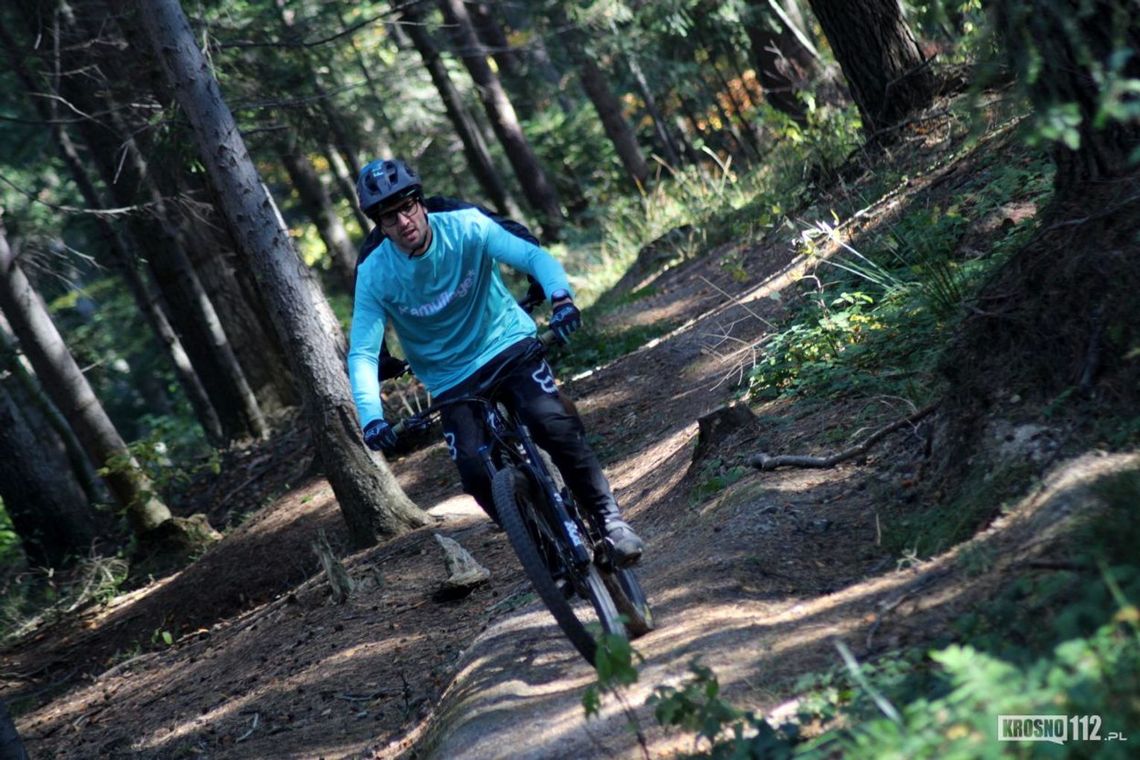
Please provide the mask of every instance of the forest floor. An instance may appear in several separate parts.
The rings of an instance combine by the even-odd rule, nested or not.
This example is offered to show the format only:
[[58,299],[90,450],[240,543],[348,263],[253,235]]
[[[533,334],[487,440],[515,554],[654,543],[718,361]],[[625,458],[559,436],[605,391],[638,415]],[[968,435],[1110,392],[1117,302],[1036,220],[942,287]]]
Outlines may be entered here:
[[[586,718],[580,700],[595,673],[570,647],[525,582],[505,538],[460,491],[442,444],[397,458],[391,465],[410,496],[439,519],[437,524],[342,558],[356,588],[346,602],[335,605],[311,546],[322,530],[334,548],[346,545],[345,532],[330,485],[313,468],[307,433],[297,426],[262,446],[231,453],[219,477],[186,490],[181,511],[207,513],[215,526],[231,525],[223,540],[183,571],[38,629],[3,653],[0,686],[33,758],[500,758],[669,757],[692,748],[692,738],[658,729],[646,700],[656,686],[682,683],[696,657],[717,674],[726,700],[761,713],[787,713],[798,676],[841,665],[835,642],[843,640],[858,659],[930,640],[1051,547],[1048,529],[1064,520],[1063,497],[1101,469],[1120,464],[1114,457],[1079,457],[1062,466],[1021,510],[988,524],[970,543],[986,542],[998,560],[980,577],[963,566],[960,547],[925,561],[902,561],[880,541],[884,522],[921,497],[925,469],[937,453],[937,416],[901,427],[863,454],[829,468],[756,471],[746,465],[753,453],[826,455],[916,411],[900,398],[855,399],[832,404],[780,401],[751,405],[752,416],[697,446],[698,419],[736,401],[756,343],[778,322],[786,302],[778,297],[807,265],[789,242],[788,230],[776,230],[757,243],[725,245],[652,276],[653,294],[604,317],[625,324],[677,323],[672,333],[563,386],[579,407],[627,516],[649,545],[638,571],[655,611],[658,629],[635,641],[641,679],[623,692],[645,736],[641,747],[620,704],[607,694],[598,717]],[[458,601],[438,593],[447,573],[436,534],[452,537],[493,573],[490,582]],[[855,225],[878,224],[902,204],[943,192],[971,168],[961,161],[925,175],[917,169],[906,189],[868,210]],[[1021,205],[976,225],[1021,224],[1036,211]]]

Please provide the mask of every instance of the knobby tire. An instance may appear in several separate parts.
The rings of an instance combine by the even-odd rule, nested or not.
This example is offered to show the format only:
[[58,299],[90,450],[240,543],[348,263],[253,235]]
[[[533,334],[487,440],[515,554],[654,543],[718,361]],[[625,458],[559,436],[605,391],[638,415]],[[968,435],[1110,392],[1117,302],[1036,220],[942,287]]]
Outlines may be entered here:
[[[543,520],[534,502],[529,483],[521,472],[509,467],[496,473],[492,483],[492,493],[502,526],[528,578],[566,636],[582,656],[594,667],[596,661],[597,643],[553,578],[527,524],[528,519],[539,521]],[[589,598],[604,632],[626,636],[625,630],[606,584],[594,565],[590,564],[583,575],[575,579],[580,587],[575,589]]]
[[[625,617],[625,626],[630,638],[637,638],[654,629],[652,612],[638,579],[631,568],[614,568],[609,570],[601,569],[599,573],[619,613]],[[561,473],[546,450],[539,448],[539,453],[558,490],[565,491],[565,483]]]
[[626,628],[630,638],[637,638],[654,629],[652,612],[642,588],[633,570],[629,568],[619,568],[601,574],[604,583],[619,613],[624,616]]

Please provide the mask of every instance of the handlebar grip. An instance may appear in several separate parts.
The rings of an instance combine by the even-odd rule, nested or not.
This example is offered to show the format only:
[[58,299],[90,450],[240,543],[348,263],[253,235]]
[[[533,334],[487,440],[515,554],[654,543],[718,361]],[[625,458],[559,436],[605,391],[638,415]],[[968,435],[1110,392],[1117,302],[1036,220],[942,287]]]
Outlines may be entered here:
[[402,435],[406,432],[407,428],[405,420],[401,420],[391,427],[394,434],[398,437]]
[[538,335],[537,338],[545,347],[550,347],[558,342],[555,332],[552,330],[546,330]]

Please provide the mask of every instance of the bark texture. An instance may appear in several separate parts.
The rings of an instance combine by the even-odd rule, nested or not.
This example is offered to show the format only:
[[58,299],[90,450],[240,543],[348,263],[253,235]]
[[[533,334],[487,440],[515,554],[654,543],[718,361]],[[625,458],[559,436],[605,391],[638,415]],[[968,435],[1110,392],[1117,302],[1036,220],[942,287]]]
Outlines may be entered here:
[[56,447],[54,439],[44,440],[28,425],[17,401],[16,381],[3,365],[16,360],[13,356],[0,357],[0,497],[18,535],[29,565],[39,567],[57,567],[87,552],[96,532],[92,511],[80,486],[72,476],[63,452]]
[[[1132,53],[1121,61],[1117,77],[1140,80],[1140,13],[1134,0],[1033,0],[1029,2],[1000,1],[991,5],[996,28],[1004,45],[1004,55],[1013,69],[1025,76],[1032,65],[1041,67],[1026,83],[1032,101],[1039,111],[1073,105],[1079,116],[1076,147],[1061,140],[1054,146],[1055,185],[1061,196],[1076,196],[1085,182],[1113,179],[1135,170],[1131,157],[1140,144],[1140,122],[1136,119],[1100,119],[1105,84],[1097,78],[1097,71],[1111,71],[1113,58],[1128,50]],[[1130,97],[1135,108],[1136,95]]]
[[104,479],[116,500],[126,511],[133,530],[140,537],[172,517],[170,511],[157,497],[150,481],[133,457],[68,350],[35,289],[25,275],[9,246],[5,232],[0,225],[0,306],[50,397],[72,426],[91,458],[105,469]]
[[237,126],[177,0],[157,0],[136,4],[155,55],[161,63],[178,101],[191,124],[198,151],[219,194],[220,204],[244,259],[263,292],[281,342],[288,347],[317,452],[337,499],[355,545],[361,547],[375,543],[379,535],[390,536],[431,521],[408,499],[385,464],[370,456],[363,446],[344,369],[343,338],[338,323],[313,278],[296,253],[272,201],[255,170]]
[[929,105],[933,98],[935,79],[902,15],[898,0],[811,0],[810,4],[842,70],[862,118],[864,131],[872,139],[881,140],[890,138],[889,130],[915,111]]
[[556,189],[549,179],[522,130],[514,109],[498,77],[487,61],[487,53],[477,36],[463,0],[439,0],[448,23],[454,24],[456,42],[462,60],[475,83],[488,117],[530,205],[541,218],[543,240],[558,240],[563,221],[563,217]]

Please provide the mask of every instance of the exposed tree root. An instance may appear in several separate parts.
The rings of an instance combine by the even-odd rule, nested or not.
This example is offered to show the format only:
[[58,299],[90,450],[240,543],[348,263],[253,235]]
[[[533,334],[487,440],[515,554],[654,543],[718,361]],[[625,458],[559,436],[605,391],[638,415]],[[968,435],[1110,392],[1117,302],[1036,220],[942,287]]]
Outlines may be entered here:
[[928,415],[938,407],[936,401],[920,409],[908,416],[892,423],[871,434],[860,444],[827,457],[818,457],[802,455],[778,455],[774,456],[761,452],[754,455],[749,459],[749,464],[761,471],[772,470],[781,467],[820,468],[830,468],[846,460],[863,454],[878,441],[895,430],[914,423]]

